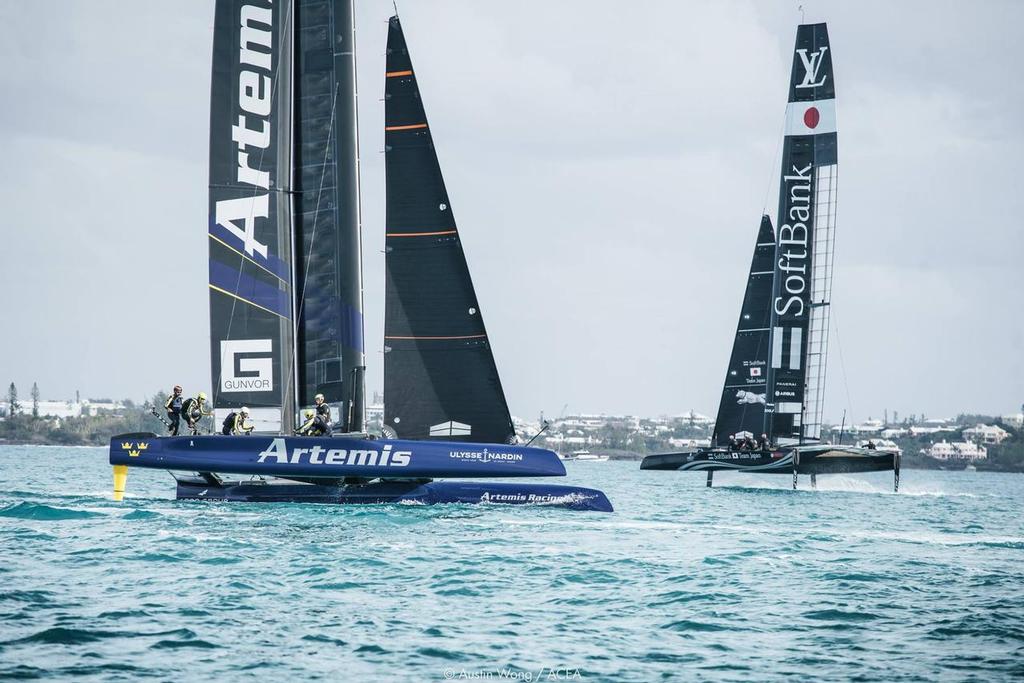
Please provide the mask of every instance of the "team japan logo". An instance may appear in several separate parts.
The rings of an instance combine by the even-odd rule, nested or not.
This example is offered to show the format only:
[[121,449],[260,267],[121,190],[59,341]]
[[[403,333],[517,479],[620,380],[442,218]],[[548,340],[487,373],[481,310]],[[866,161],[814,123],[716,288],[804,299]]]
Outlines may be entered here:
[[795,86],[797,88],[809,88],[823,86],[827,79],[827,74],[823,74],[819,81],[818,78],[819,71],[824,61],[824,57],[829,47],[825,46],[818,51],[807,55],[807,49],[797,49],[796,52],[799,56],[805,71],[803,81]]
[[220,391],[225,392],[264,392],[273,390],[273,348],[271,339],[260,340],[221,340],[221,373]]

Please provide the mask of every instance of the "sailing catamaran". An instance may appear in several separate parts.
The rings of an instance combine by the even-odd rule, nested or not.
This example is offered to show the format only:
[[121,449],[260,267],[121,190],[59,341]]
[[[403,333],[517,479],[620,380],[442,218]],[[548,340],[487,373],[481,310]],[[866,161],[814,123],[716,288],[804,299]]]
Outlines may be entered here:
[[[114,466],[115,498],[123,496],[128,466],[197,473],[176,476],[178,499],[339,503],[533,503],[585,510],[612,511],[603,492],[582,487],[512,483],[437,481],[433,478],[565,476],[565,467],[550,450],[509,445],[514,433],[447,198],[398,18],[389,28],[386,118],[388,205],[388,270],[385,379],[389,437],[375,440],[364,433],[364,359],[354,15],[353,0],[217,0],[215,20],[211,111],[209,257],[212,379],[215,420],[248,406],[261,435],[159,437],[149,432],[112,437],[109,462]],[[336,437],[292,437],[298,405],[310,405],[318,392],[337,410],[343,435]],[[226,480],[221,474],[250,475],[249,480]]]
[[[792,473],[795,489],[799,472],[810,474],[814,485],[817,474],[893,470],[896,489],[899,481],[899,456],[896,452],[822,443],[821,434],[834,248],[838,159],[834,77],[826,24],[800,24],[797,33],[789,91],[779,193],[778,230],[774,230],[768,216],[762,217],[747,282],[747,286],[710,447],[688,452],[651,455],[643,459],[641,470],[706,470],[708,487],[716,470],[736,470],[771,473]],[[751,447],[753,440],[763,433],[765,442]]]

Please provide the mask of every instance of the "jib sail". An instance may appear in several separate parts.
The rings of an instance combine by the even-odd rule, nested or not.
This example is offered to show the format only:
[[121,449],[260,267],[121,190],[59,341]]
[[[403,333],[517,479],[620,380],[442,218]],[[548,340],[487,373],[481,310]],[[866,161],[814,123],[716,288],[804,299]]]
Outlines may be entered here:
[[819,439],[826,363],[837,190],[837,145],[834,73],[826,24],[799,25],[793,58],[782,159],[772,313],[768,395],[768,407],[772,437],[784,440]]
[[220,410],[250,405],[262,429],[289,429],[294,412],[293,353],[293,274],[291,186],[291,13],[288,4],[257,0],[220,0],[216,5],[212,72],[209,199],[209,276],[213,402]]
[[458,440],[501,443],[514,438],[513,426],[447,194],[404,35],[397,15],[390,20],[386,60],[385,131],[387,210],[386,215],[386,300],[384,374],[385,394],[385,431],[404,438]]
[[296,78],[294,87],[295,137],[294,152],[296,203],[295,225],[298,379],[298,402],[309,406],[317,393],[323,393],[328,403],[338,404],[342,423],[352,432],[363,429],[363,325],[355,65],[355,36],[352,0],[297,0],[295,43]]
[[769,216],[762,217],[752,259],[746,289],[713,434],[713,445],[720,446],[728,444],[730,436],[742,432],[748,432],[757,437],[764,428],[764,424],[769,355],[771,308],[774,276],[775,236]]

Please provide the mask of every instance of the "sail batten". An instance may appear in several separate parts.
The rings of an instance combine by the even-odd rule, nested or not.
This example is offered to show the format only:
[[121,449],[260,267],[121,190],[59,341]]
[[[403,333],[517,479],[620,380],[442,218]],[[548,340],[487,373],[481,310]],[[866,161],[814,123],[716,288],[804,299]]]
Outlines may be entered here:
[[515,437],[512,423],[435,150],[405,38],[397,16],[389,24],[385,95],[385,137],[387,204],[386,227],[386,299],[384,353],[385,431],[403,438],[457,440],[504,443]]

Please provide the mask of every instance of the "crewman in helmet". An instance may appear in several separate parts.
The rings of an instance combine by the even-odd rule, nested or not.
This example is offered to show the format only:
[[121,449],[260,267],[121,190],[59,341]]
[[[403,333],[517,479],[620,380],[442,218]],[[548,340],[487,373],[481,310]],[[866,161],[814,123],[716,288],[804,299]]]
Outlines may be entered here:
[[319,436],[323,434],[321,422],[318,418],[316,411],[312,409],[306,409],[303,414],[306,421],[296,430],[296,434],[307,436]]
[[323,394],[318,393],[314,398],[316,413],[323,435],[331,437],[333,429],[331,412],[330,407],[326,402]]
[[172,394],[165,403],[165,409],[170,423],[168,428],[170,437],[178,435],[181,414],[184,400],[182,393],[183,390],[181,385],[174,385]]
[[195,398],[189,398],[184,401],[181,412],[185,419],[190,430],[193,435],[199,434],[199,422],[204,417],[213,414],[205,410],[205,404],[207,396],[204,392],[199,392]]
[[222,433],[233,435],[250,435],[255,426],[249,421],[249,408],[242,406],[239,411],[230,413],[227,417],[224,422]]

